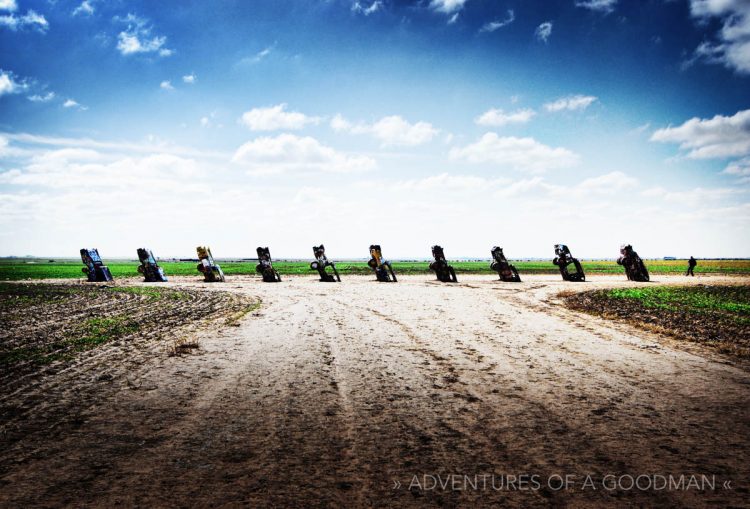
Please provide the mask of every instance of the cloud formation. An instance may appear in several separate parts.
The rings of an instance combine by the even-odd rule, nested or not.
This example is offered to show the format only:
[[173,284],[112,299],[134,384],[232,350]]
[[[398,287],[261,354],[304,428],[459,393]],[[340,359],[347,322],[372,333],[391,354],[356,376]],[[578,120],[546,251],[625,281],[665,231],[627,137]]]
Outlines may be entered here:
[[365,15],[366,16],[373,14],[382,8],[382,1],[378,0],[374,0],[370,5],[366,7],[362,5],[359,1],[355,1],[351,8],[352,12]]
[[[0,16],[0,26],[5,26],[11,30],[16,31],[20,29],[29,28],[35,29],[42,33],[46,32],[49,27],[49,24],[44,15],[40,14],[33,10],[28,10],[26,14],[21,16],[16,16],[13,12]],[[15,3],[11,5],[15,7]]]
[[501,109],[490,109],[474,119],[475,123],[479,125],[488,126],[502,126],[513,123],[526,123],[537,114],[533,109],[520,109],[513,112],[506,113]]
[[430,8],[436,11],[448,14],[452,14],[457,12],[461,10],[464,6],[467,0],[431,0],[430,4]]
[[376,164],[374,159],[364,156],[350,156],[337,151],[332,148],[322,144],[314,138],[308,136],[301,137],[291,134],[286,133],[273,137],[262,137],[247,142],[238,148],[231,161],[249,168],[248,172],[255,175],[274,174],[289,172],[322,172],[345,173],[360,172],[374,169]]
[[538,40],[542,42],[547,43],[550,36],[551,36],[553,25],[551,21],[541,23],[536,29],[535,32],[535,36]]
[[705,23],[713,19],[719,20],[723,24],[716,37],[716,41],[704,41],[695,50],[694,59],[721,64],[742,74],[750,74],[750,3],[746,0],[690,0],[690,9],[692,16]]
[[608,14],[612,12],[619,0],[578,0],[574,3],[576,7],[584,8],[593,11],[599,12],[604,14]]
[[88,107],[82,105],[75,100],[70,98],[63,103],[63,108],[70,109],[76,109],[84,111],[88,109]]
[[55,92],[51,91],[44,94],[35,94],[27,97],[28,100],[32,102],[36,102],[40,103],[49,102],[53,100],[56,96]]
[[166,48],[165,45],[167,40],[166,36],[152,35],[152,28],[148,23],[148,21],[133,14],[129,14],[123,18],[115,18],[116,21],[120,21],[126,24],[127,28],[119,33],[117,47],[121,54],[125,56],[142,53],[155,53],[160,56],[165,57],[173,54],[173,50]]
[[85,0],[73,10],[72,15],[75,16],[80,15],[87,16],[91,16],[94,12],[93,0]]
[[489,22],[485,24],[480,28],[479,33],[490,33],[495,31],[512,23],[515,19],[515,15],[513,9],[508,9],[506,18],[502,20],[498,20]]
[[530,137],[501,137],[493,132],[488,132],[478,141],[464,147],[455,147],[449,152],[450,159],[474,163],[489,163],[522,171],[537,172],[574,166],[579,163],[579,156],[571,151],[561,147],[553,148],[543,144]]
[[398,115],[386,116],[372,124],[359,123],[353,124],[337,113],[330,122],[331,128],[338,132],[345,131],[354,134],[370,134],[379,140],[383,146],[416,146],[429,142],[441,132],[436,128],[432,124],[422,121],[411,123]]
[[0,97],[4,95],[10,94],[17,93],[27,88],[26,84],[22,82],[18,82],[15,77],[15,75],[11,72],[0,69]]
[[550,112],[557,112],[565,110],[575,111],[576,110],[583,110],[585,109],[598,99],[594,96],[587,96],[578,94],[580,95],[574,95],[558,99],[552,102],[544,104],[544,108]]
[[311,117],[299,112],[293,111],[286,111],[287,104],[283,103],[269,107],[254,108],[244,113],[239,122],[253,131],[294,130],[298,130],[303,128],[309,124],[317,124],[321,121],[319,117]]
[[677,143],[682,150],[688,151],[687,157],[693,159],[725,158],[750,155],[750,109],[739,111],[731,116],[716,115],[710,119],[692,118],[678,126],[659,129],[652,134],[650,141],[666,143]]

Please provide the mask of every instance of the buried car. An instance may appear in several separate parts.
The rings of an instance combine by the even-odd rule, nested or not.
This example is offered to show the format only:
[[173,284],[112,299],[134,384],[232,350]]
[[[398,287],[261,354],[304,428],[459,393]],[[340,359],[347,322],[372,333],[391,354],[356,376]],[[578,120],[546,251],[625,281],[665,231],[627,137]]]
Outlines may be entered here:
[[[317,246],[313,246],[313,250],[315,258],[315,261],[311,262],[310,267],[313,270],[317,270],[320,276],[320,282],[332,282],[341,281],[340,277],[334,262],[328,260],[325,252],[325,248],[323,244]],[[331,267],[333,274],[329,274],[326,270],[327,267]]]
[[273,266],[269,248],[267,247],[257,247],[256,251],[257,253],[259,262],[256,266],[256,272],[261,275],[264,282],[280,282],[281,278],[278,272]]
[[137,269],[144,277],[146,282],[167,282],[168,280],[162,268],[158,264],[151,250],[147,248],[138,248],[137,252],[140,263]]
[[381,247],[380,245],[371,245],[369,249],[372,258],[368,261],[368,265],[375,271],[377,281],[384,282],[397,282],[397,279],[391,263],[383,258]]
[[435,272],[439,281],[444,282],[457,282],[456,274],[454,269],[447,261],[445,257],[443,248],[437,244],[432,247],[432,253],[435,260],[429,265],[430,270]]
[[626,273],[627,279],[632,281],[647,282],[650,280],[649,274],[644,262],[637,253],[633,250],[632,245],[628,244],[626,245],[622,245],[620,249],[620,256],[617,260],[618,264],[623,266]]
[[98,252],[98,248],[84,248],[80,250],[81,259],[85,266],[82,268],[82,272],[87,274],[87,280],[90,282],[108,282],[113,281],[113,278],[108,267],[103,262]]
[[558,267],[562,276],[563,280],[574,282],[585,281],[585,274],[579,260],[573,257],[568,247],[563,244],[557,244],[555,247],[555,257],[552,263]]
[[197,270],[203,274],[205,282],[225,282],[225,277],[223,272],[219,265],[215,261],[212,255],[210,248],[206,246],[198,246],[196,249],[200,263],[197,266]]
[[497,272],[501,280],[505,282],[521,282],[521,279],[515,266],[509,263],[503,252],[503,248],[496,246],[494,246],[491,251],[493,261],[491,263],[491,269]]

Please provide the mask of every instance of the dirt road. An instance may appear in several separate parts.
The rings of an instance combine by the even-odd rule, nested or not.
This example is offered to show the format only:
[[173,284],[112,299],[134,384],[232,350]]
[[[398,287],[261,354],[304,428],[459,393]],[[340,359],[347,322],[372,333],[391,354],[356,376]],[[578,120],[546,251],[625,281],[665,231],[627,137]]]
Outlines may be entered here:
[[[253,278],[234,278],[220,289],[260,296],[263,306],[234,326],[202,338],[199,354],[169,358],[160,346],[135,352],[126,369],[115,363],[96,364],[67,383],[69,418],[26,425],[25,436],[0,450],[0,506],[243,506],[258,507],[377,506],[589,506],[642,504],[652,506],[746,506],[750,500],[750,370],[699,345],[687,345],[557,307],[553,295],[566,288],[590,288],[629,284],[620,277],[599,276],[584,285],[565,284],[553,276],[526,276],[522,284],[500,283],[490,276],[463,276],[457,285],[438,284],[423,276],[403,277],[398,284],[378,284],[368,277],[347,277],[342,284],[324,284],[311,277],[290,278],[278,284],[264,284]],[[33,387],[41,401],[55,399],[61,388]],[[681,277],[660,276],[659,283],[685,282]],[[202,287],[185,279],[169,285]],[[662,477],[673,484],[658,490]],[[640,487],[630,486],[638,475]]]

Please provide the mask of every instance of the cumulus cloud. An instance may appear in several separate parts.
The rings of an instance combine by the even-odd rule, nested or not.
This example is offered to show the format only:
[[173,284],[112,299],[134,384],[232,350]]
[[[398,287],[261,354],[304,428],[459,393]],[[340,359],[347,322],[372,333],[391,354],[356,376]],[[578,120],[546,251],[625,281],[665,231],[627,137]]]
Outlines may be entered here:
[[742,156],[750,154],[750,109],[739,111],[732,116],[715,115],[712,119],[700,119],[695,117],[676,127],[669,126],[655,131],[651,137],[651,141],[679,144],[680,148],[688,151],[687,157],[694,159],[723,158]]
[[160,88],[164,90],[174,90],[174,88],[169,80],[165,80],[160,83]]
[[515,19],[515,15],[513,9],[508,9],[506,18],[502,20],[498,20],[489,22],[485,24],[480,28],[479,33],[490,33],[495,31],[512,23]]
[[52,101],[56,96],[55,92],[51,91],[44,94],[35,94],[27,97],[28,100],[32,102],[38,102],[42,103]]
[[707,188],[699,187],[685,191],[678,191],[668,190],[661,187],[654,187],[642,191],[641,195],[648,198],[658,198],[663,201],[674,202],[694,207],[699,207],[704,205],[709,202],[721,203],[730,198],[745,194],[746,190],[734,188]]
[[524,171],[537,172],[574,166],[579,163],[579,156],[567,149],[560,147],[554,148],[543,144],[530,137],[521,138],[515,137],[501,137],[492,132],[488,132],[478,141],[464,147],[456,147],[450,150],[450,159],[473,163],[489,163]]
[[561,98],[549,103],[545,104],[544,107],[548,112],[557,112],[565,110],[581,110],[585,109],[598,99],[594,96],[575,95]]
[[146,19],[137,16],[133,14],[129,14],[123,18],[116,17],[115,19],[124,23],[128,26],[118,34],[118,39],[117,48],[122,55],[130,55],[142,53],[153,53],[165,57],[173,54],[173,50],[166,48],[165,45],[167,40],[166,36],[152,35],[152,28]]
[[195,161],[169,154],[154,154],[142,157],[118,157],[91,149],[71,148],[46,151],[34,155],[22,168],[0,174],[0,182],[13,185],[40,186],[59,189],[85,187],[155,189],[168,190],[174,187],[176,183],[200,174],[199,168]]
[[734,176],[739,178],[740,183],[750,183],[750,157],[747,157],[740,160],[734,161],[729,164],[721,173],[724,174]]
[[27,88],[27,84],[22,81],[20,83],[12,72],[11,72],[0,69],[0,96],[8,94],[18,93]]
[[286,111],[287,104],[283,103],[270,107],[254,108],[244,113],[239,122],[254,131],[295,130],[304,128],[308,124],[317,124],[321,121],[319,117],[311,117],[299,112],[293,111]]
[[506,113],[501,109],[491,109],[474,119],[476,124],[486,126],[502,126],[513,123],[525,123],[531,120],[536,114],[534,110],[530,109],[520,109],[513,112]]
[[417,179],[412,179],[396,182],[393,187],[398,190],[415,191],[426,191],[438,189],[442,189],[452,192],[456,190],[486,190],[495,186],[508,184],[510,180],[505,178],[489,179],[483,177],[470,175],[453,175],[446,173],[439,174]]
[[72,13],[73,16],[82,15],[87,16],[91,16],[94,12],[93,0],[85,0],[75,8]]
[[373,14],[382,8],[382,1],[378,0],[374,0],[369,6],[362,5],[359,1],[355,1],[351,8],[352,12],[365,15],[366,16]]
[[576,7],[584,8],[589,10],[603,13],[608,14],[612,12],[619,0],[578,0],[574,3]]
[[436,11],[448,14],[452,14],[462,9],[467,1],[468,0],[431,0],[430,4],[430,8]]
[[551,21],[547,21],[540,24],[535,30],[535,37],[540,41],[547,43],[550,36],[551,36],[553,25]]
[[63,107],[67,109],[71,109],[86,110],[89,108],[87,107],[82,105],[75,100],[70,98],[63,103]]
[[273,174],[289,172],[323,172],[348,173],[366,171],[374,169],[376,165],[374,159],[364,156],[352,156],[339,152],[332,148],[322,144],[317,140],[311,137],[300,137],[287,133],[272,137],[262,137],[247,142],[239,147],[232,158],[232,162],[243,165],[248,167],[251,174]]
[[579,190],[587,192],[594,192],[606,194],[613,194],[625,190],[635,188],[638,184],[638,180],[619,171],[615,171],[601,176],[589,178],[584,180],[576,186]]
[[182,78],[183,82],[187,84],[194,84],[197,80],[197,76],[193,73],[192,73],[188,75],[184,75]]
[[372,124],[359,123],[353,124],[337,113],[330,122],[331,127],[337,131],[347,131],[353,134],[370,134],[379,140],[383,146],[415,146],[429,142],[441,132],[436,128],[432,124],[422,121],[411,123],[398,115],[384,117]]
[[0,16],[0,26],[4,26],[14,31],[21,29],[28,28],[35,29],[43,33],[48,29],[49,24],[44,15],[38,13],[33,10],[28,10],[26,14],[21,16],[17,16],[13,13]]
[[15,11],[17,8],[17,4],[15,0],[0,0],[0,10],[9,11]]
[[750,3],[746,0],[690,0],[690,9],[692,16],[696,18],[702,23],[715,19],[721,21],[722,27],[717,33],[715,41],[705,41],[696,48],[693,60],[701,60],[711,63],[721,64],[740,73],[746,74],[750,73]]

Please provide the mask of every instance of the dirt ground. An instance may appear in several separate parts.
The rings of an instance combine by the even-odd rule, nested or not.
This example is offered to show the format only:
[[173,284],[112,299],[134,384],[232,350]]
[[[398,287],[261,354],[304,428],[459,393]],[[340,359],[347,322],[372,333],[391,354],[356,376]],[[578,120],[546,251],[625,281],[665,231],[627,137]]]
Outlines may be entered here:
[[[169,286],[227,290],[263,299],[261,307],[240,320],[239,325],[202,333],[198,353],[169,357],[164,344],[154,341],[115,356],[105,344],[74,368],[0,393],[3,403],[20,397],[33,402],[23,420],[3,422],[0,431],[0,507],[64,506],[251,507],[571,506],[747,507],[750,502],[750,367],[744,361],[725,357],[701,345],[677,341],[562,308],[554,295],[563,290],[633,285],[620,276],[596,276],[586,283],[564,283],[553,275],[525,276],[523,284],[503,283],[490,276],[463,276],[457,285],[439,284],[424,276],[405,276],[396,284],[375,283],[371,277],[347,276],[341,284],[319,283],[313,276],[289,278],[279,284],[264,284],[254,277],[234,277],[225,285],[204,285],[191,278],[179,278]],[[705,275],[689,281],[747,283],[747,279]],[[658,275],[651,284],[685,284],[686,277]]]

